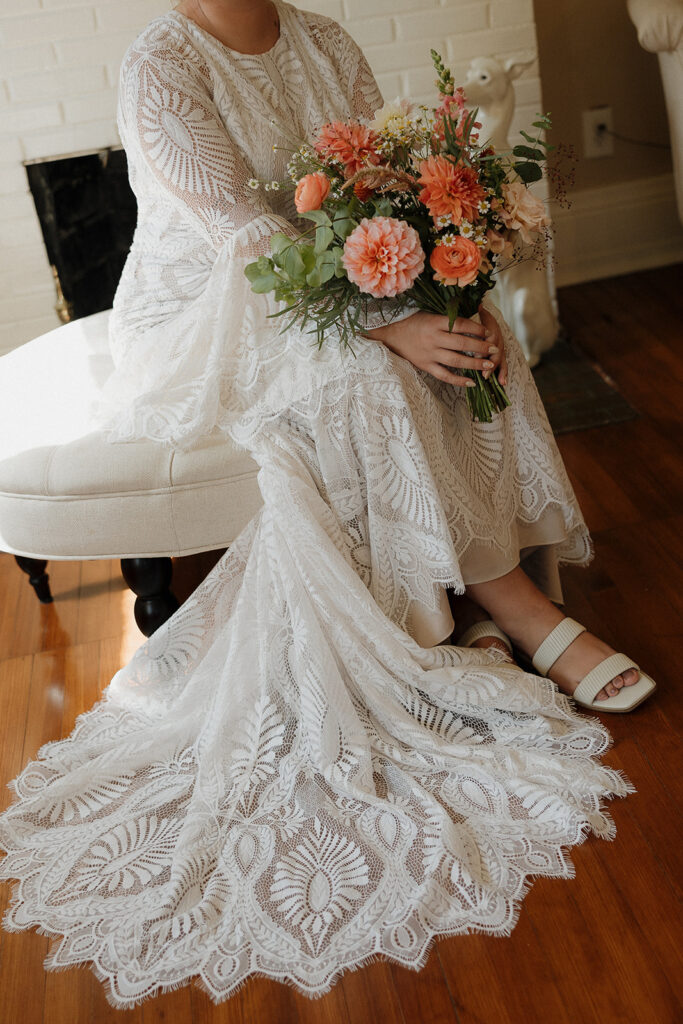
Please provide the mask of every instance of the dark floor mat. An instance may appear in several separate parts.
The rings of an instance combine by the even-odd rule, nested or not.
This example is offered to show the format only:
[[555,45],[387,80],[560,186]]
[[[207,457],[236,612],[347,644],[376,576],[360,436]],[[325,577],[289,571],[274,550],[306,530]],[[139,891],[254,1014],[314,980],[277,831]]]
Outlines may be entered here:
[[621,422],[636,418],[639,414],[618,391],[614,381],[567,338],[561,337],[532,372],[553,430],[557,435],[598,426]]

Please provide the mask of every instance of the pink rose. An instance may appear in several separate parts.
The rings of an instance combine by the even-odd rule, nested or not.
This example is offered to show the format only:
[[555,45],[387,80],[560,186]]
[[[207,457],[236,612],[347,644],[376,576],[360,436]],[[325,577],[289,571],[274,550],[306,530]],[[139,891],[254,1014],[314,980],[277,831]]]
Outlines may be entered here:
[[533,235],[550,224],[543,202],[533,195],[522,182],[514,182],[504,184],[502,188],[503,192],[503,205],[500,211],[500,216],[507,227],[519,231],[524,243],[530,243],[534,241]]
[[299,213],[320,209],[330,190],[330,180],[323,172],[315,172],[306,175],[299,181],[296,187],[294,199],[296,208]]

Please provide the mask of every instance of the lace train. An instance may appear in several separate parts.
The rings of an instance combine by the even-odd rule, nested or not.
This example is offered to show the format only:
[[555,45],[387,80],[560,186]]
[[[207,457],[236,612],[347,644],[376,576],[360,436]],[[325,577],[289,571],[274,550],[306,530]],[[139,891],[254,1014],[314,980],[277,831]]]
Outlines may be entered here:
[[[187,602],[113,679],[102,701],[79,719],[70,738],[46,746],[13,783],[18,799],[0,818],[0,845],[7,851],[0,877],[20,879],[5,923],[11,930],[36,926],[56,937],[48,967],[90,962],[120,1009],[196,976],[215,1000],[225,999],[251,973],[286,981],[310,997],[327,992],[340,973],[380,954],[417,969],[423,964],[434,936],[476,931],[508,936],[533,876],[574,876],[565,850],[591,833],[610,840],[616,831],[603,801],[635,791],[624,775],[597,762],[611,740],[601,723],[578,713],[550,681],[508,668],[497,651],[420,646],[398,622],[413,602],[431,600],[413,568],[426,551],[434,578],[457,585],[458,563],[453,534],[437,530],[445,513],[428,481],[411,493],[409,473],[391,483],[395,465],[411,468],[408,430],[397,444],[388,407],[369,400],[378,387],[406,407],[406,389],[393,378],[347,380],[336,447],[330,443],[331,412],[343,393],[334,385],[260,434],[253,450],[259,461],[264,508]],[[384,544],[389,523],[375,501],[381,489],[389,503],[400,493],[401,520],[419,554],[406,564],[400,544]],[[362,425],[373,408],[384,416],[384,433],[366,435]],[[377,460],[371,450],[382,438],[393,459]],[[423,517],[431,500],[438,515]]]

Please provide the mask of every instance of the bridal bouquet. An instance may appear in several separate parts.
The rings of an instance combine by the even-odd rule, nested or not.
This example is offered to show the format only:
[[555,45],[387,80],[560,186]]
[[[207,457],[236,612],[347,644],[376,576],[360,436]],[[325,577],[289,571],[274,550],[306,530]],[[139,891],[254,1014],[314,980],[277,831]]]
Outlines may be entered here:
[[[312,144],[301,145],[293,153],[288,166],[296,209],[312,225],[294,240],[281,232],[272,236],[271,253],[246,266],[245,272],[255,293],[273,293],[285,306],[273,316],[291,315],[286,327],[311,325],[320,346],[331,330],[348,346],[370,312],[381,310],[387,323],[407,305],[448,317],[449,331],[458,316],[473,317],[485,293],[492,288],[501,257],[511,266],[519,243],[530,243],[548,224],[544,206],[527,188],[542,176],[541,166],[551,148],[541,135],[551,125],[547,115],[532,123],[537,135],[521,132],[526,143],[500,153],[478,139],[477,109],[468,110],[463,88],[456,88],[451,74],[436,51],[430,51],[438,74],[439,104],[433,109],[403,99],[385,105],[368,125],[352,119],[325,124]],[[477,384],[465,390],[473,419],[486,422],[511,403],[494,372],[486,380],[477,370],[460,370]],[[250,187],[276,191],[288,186],[276,181],[265,183],[252,179]]]

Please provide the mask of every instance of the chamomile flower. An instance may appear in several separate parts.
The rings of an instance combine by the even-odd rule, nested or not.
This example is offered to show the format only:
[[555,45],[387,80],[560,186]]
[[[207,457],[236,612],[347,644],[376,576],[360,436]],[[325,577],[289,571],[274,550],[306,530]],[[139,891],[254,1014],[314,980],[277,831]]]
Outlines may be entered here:
[[259,180],[252,178],[247,181],[247,186],[251,189],[257,190],[260,186]]

